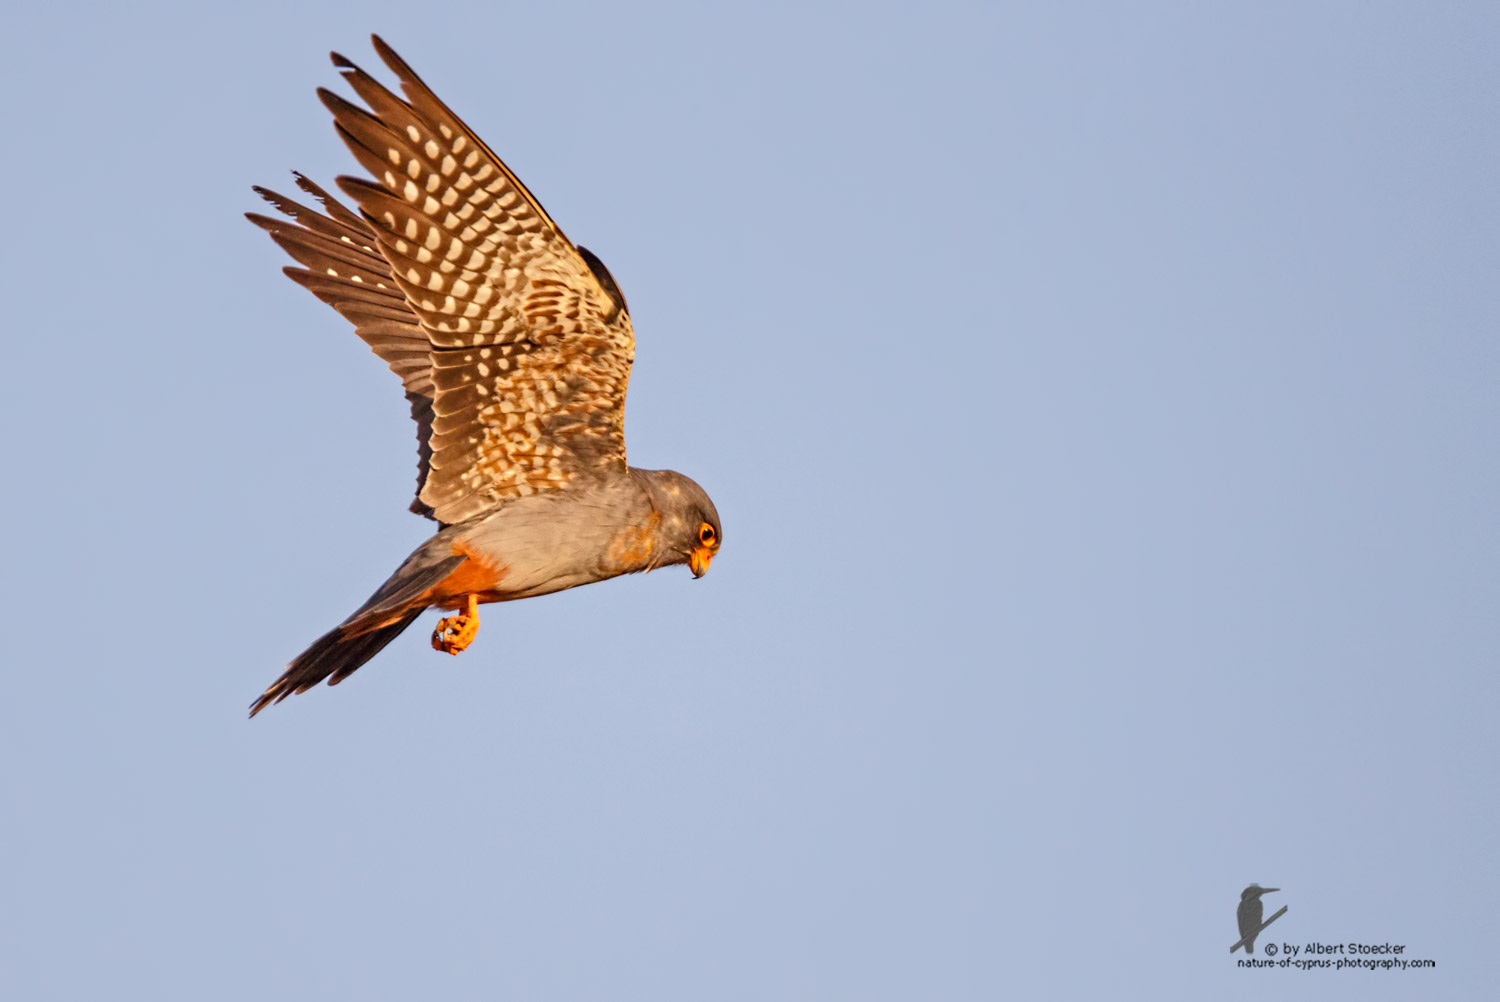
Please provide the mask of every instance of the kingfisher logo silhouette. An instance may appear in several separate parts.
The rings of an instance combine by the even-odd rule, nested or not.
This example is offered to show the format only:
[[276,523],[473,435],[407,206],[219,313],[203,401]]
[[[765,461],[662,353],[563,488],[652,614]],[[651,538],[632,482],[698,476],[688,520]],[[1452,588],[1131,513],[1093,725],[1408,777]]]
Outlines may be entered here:
[[1243,890],[1237,912],[1237,921],[1241,939],[1231,947],[1231,953],[1243,946],[1248,954],[1253,954],[1255,941],[1258,935],[1287,911],[1287,906],[1282,907],[1268,919],[1262,921],[1264,910],[1261,895],[1280,891],[1276,888],[1263,888],[1253,883]]

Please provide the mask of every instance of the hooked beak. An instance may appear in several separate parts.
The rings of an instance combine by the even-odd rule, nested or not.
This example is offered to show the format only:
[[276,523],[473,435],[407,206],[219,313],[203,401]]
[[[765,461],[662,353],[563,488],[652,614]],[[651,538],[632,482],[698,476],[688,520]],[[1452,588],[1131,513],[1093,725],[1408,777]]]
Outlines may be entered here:
[[701,578],[708,570],[713,556],[706,547],[698,547],[691,551],[689,564],[694,578]]

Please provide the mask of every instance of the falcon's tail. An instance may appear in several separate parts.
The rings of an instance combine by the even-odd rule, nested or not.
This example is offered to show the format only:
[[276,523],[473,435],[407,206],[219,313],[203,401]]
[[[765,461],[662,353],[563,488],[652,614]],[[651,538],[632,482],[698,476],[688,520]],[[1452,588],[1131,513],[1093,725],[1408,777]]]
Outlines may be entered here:
[[330,685],[339,683],[380,652],[431,605],[433,588],[467,558],[452,551],[450,542],[461,529],[452,526],[440,532],[414,551],[394,574],[349,618],[313,643],[287,666],[283,674],[251,705],[250,716],[292,694],[303,692],[327,679]]
[[337,684],[377,654],[425,611],[425,607],[416,607],[391,624],[360,634],[350,636],[342,626],[329,631],[291,662],[282,676],[276,680],[250,708],[250,717],[254,716],[268,705],[315,686],[327,678],[330,685]]

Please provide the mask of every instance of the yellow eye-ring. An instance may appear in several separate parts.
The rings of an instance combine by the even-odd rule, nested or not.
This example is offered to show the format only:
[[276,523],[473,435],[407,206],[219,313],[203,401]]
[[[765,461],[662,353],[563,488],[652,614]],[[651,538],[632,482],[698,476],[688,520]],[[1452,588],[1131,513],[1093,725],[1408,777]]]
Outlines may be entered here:
[[717,537],[714,529],[709,523],[702,523],[699,530],[698,537],[702,545],[706,546],[710,546],[714,544]]

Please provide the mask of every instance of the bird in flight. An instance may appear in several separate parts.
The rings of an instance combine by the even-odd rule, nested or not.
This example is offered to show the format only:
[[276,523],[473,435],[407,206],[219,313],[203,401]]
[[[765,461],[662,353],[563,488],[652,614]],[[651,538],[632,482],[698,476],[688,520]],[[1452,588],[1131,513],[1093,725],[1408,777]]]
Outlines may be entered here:
[[371,37],[377,54],[400,81],[400,97],[337,52],[331,61],[367,108],[319,88],[339,135],[371,177],[336,179],[353,210],[299,173],[296,184],[322,211],[260,187],[254,189],[287,218],[246,214],[299,264],[283,269],[291,279],[334,308],[401,380],[418,434],[418,484],[411,510],[436,521],[438,532],[409,556],[360,608],[301,653],[250,707],[250,715],[325,680],[336,685],[379,652],[430,607],[452,611],[431,634],[434,649],[456,655],[471,643],[479,627],[478,604],[532,597],[657,567],[684,563],[700,578],[720,548],[723,533],[715,506],[699,485],[677,472],[640,470],[627,465],[622,418],[635,341],[626,301],[602,261],[567,238],[521,181],[424,83],[381,38]]

